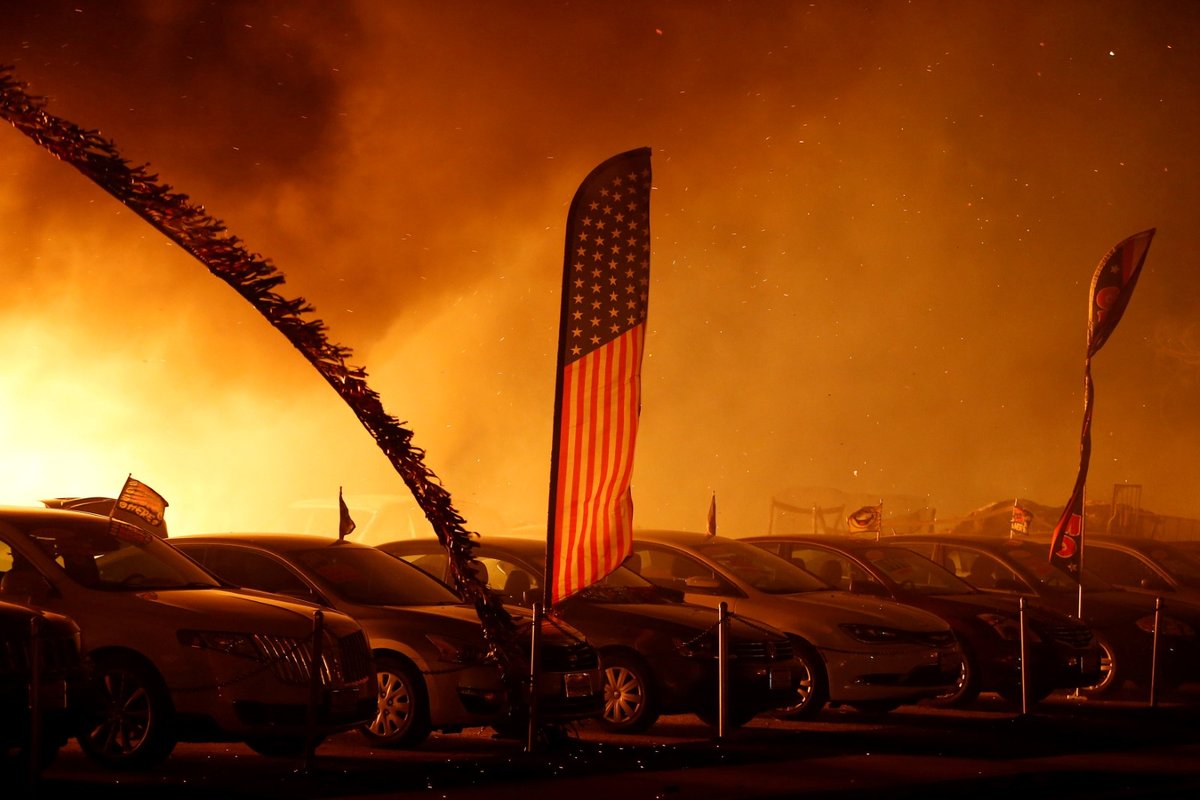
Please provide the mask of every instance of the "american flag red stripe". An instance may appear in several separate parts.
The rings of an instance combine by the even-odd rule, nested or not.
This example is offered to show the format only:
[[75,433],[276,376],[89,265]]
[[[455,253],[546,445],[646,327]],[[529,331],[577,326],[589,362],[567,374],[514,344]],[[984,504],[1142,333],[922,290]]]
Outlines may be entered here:
[[570,456],[560,459],[558,467],[555,543],[554,550],[558,555],[553,594],[553,601],[569,596],[615,570],[632,550],[632,501],[630,487],[640,404],[640,374],[645,326],[639,325],[604,347],[568,365],[564,373],[564,401],[560,425],[561,448]]
[[640,377],[645,336],[649,275],[650,150],[644,148],[617,155],[597,167],[582,183],[572,203],[568,219],[560,336],[551,512],[547,553],[547,603],[551,605],[601,580],[619,566],[632,550],[632,477],[641,398]]

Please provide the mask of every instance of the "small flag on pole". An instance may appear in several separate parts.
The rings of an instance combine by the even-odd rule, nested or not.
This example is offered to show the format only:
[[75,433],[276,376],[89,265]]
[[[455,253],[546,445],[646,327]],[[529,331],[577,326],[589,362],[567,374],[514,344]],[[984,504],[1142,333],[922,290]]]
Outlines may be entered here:
[[608,576],[632,553],[632,499],[630,486],[641,403],[641,370],[647,319],[650,255],[650,148],[641,148],[616,155],[596,167],[579,187],[569,209],[566,236],[555,409],[547,551],[546,607],[550,606]]
[[1064,570],[1076,581],[1081,581],[1082,555],[1082,538],[1084,534],[1085,508],[1084,496],[1091,449],[1091,425],[1094,396],[1094,389],[1091,376],[1091,359],[1109,338],[1127,307],[1146,257],[1155,229],[1148,229],[1124,240],[1108,252],[1097,267],[1091,282],[1084,377],[1084,409],[1080,449],[1080,463],[1072,493],[1053,532],[1049,555],[1049,563]]
[[162,496],[145,484],[129,475],[113,506],[110,516],[110,521],[126,522],[162,538],[166,538],[164,523],[165,508],[169,505]]
[[1010,527],[1010,535],[1027,535],[1033,519],[1033,514],[1019,504],[1019,500],[1015,500],[1013,506]]
[[710,537],[715,537],[717,533],[717,516],[715,494],[715,490],[711,497],[706,520],[706,534]]
[[852,532],[879,532],[881,526],[882,504],[876,505],[864,506],[847,516],[847,527]]
[[348,507],[344,500],[342,492],[342,487],[339,487],[339,541],[343,540],[355,530],[356,524],[351,517]]

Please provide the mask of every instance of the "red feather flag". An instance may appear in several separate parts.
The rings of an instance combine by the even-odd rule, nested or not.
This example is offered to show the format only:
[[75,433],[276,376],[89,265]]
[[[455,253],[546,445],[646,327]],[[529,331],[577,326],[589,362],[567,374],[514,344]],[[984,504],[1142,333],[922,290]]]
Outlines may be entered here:
[[1049,555],[1050,563],[1064,570],[1077,581],[1081,580],[1082,548],[1085,516],[1084,495],[1091,448],[1091,424],[1094,393],[1090,370],[1091,359],[1106,342],[1120,320],[1128,304],[1144,263],[1155,229],[1149,229],[1125,239],[1107,253],[1096,269],[1090,288],[1087,353],[1085,360],[1085,399],[1081,443],[1080,466],[1071,496],[1054,530]]
[[650,246],[649,219],[651,176],[649,147],[617,154],[594,169],[577,190],[568,214],[558,359],[547,554],[546,604],[547,608],[606,577],[632,552],[632,507],[630,488],[641,401],[640,378],[648,303]]

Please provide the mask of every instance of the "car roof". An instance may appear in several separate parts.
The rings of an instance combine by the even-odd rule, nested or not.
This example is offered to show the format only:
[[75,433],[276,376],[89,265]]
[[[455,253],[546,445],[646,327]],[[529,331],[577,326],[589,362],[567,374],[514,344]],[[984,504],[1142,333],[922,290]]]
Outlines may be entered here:
[[688,547],[710,541],[740,541],[731,537],[715,536],[710,536],[706,533],[681,530],[653,529],[634,529],[633,536],[634,541],[653,542]]
[[269,532],[226,532],[178,536],[168,539],[172,544],[179,545],[189,543],[219,543],[248,544],[276,552],[283,552],[327,546],[334,546],[358,549],[375,549],[373,546],[348,540],[340,541],[333,537],[310,534],[278,533]]
[[[847,549],[861,549],[870,547],[889,546],[887,539],[878,540],[838,534],[815,534],[811,535],[797,534],[780,534],[746,537],[739,540],[754,543],[758,543],[774,541],[811,543],[819,545],[824,544]],[[898,547],[900,543],[892,541],[891,546]]]
[[0,506],[0,520],[11,521],[27,524],[47,525],[69,521],[85,524],[96,525],[107,525],[107,517],[88,512],[58,508],[51,508],[35,506]]

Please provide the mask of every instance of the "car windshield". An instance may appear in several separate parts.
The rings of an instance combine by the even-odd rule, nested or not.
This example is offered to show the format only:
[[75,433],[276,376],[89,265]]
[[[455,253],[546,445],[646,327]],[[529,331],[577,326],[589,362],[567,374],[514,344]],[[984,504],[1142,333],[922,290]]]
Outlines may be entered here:
[[791,594],[818,591],[828,591],[832,588],[816,576],[779,557],[751,544],[727,539],[701,543],[695,546],[696,551],[742,581],[767,594]]
[[613,603],[665,603],[670,602],[661,589],[635,572],[624,566],[619,566],[614,571],[598,582],[580,591],[578,597],[592,602]]
[[[1077,593],[1080,585],[1069,575],[1049,562],[1048,548],[1035,547],[1023,544],[1006,547],[1004,551],[1015,568],[1047,590],[1056,593]],[[1118,591],[1114,585],[1089,572],[1085,566],[1082,583],[1084,592]]]
[[323,588],[352,602],[367,605],[402,606],[429,605],[456,605],[462,602],[452,590],[423,570],[373,547],[344,547],[330,546],[297,552],[293,557]]
[[219,588],[220,582],[198,565],[162,539],[130,525],[114,521],[100,526],[45,527],[28,531],[29,539],[49,556],[67,576],[86,587],[108,591],[136,591],[196,588]]
[[906,548],[898,547],[871,547],[862,551],[862,556],[890,578],[901,589],[925,596],[955,595],[977,593],[975,588],[938,564]]
[[1177,548],[1159,543],[1155,543],[1146,550],[1148,555],[1182,585],[1192,588],[1200,588],[1200,560],[1195,555],[1187,553]]

